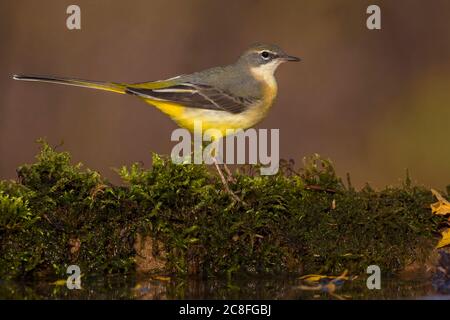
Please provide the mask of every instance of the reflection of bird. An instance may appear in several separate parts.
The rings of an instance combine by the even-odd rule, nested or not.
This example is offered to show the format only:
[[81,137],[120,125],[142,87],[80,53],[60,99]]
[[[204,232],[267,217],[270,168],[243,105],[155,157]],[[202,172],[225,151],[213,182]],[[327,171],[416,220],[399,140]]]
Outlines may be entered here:
[[253,126],[264,118],[276,97],[277,87],[274,72],[281,63],[288,61],[297,61],[301,59],[287,55],[279,46],[258,44],[251,47],[243,53],[236,63],[223,67],[217,67],[187,75],[182,75],[165,80],[132,84],[81,80],[48,76],[38,76],[14,75],[13,79],[20,80],[55,83],[109,91],[124,94],[132,94],[155,106],[170,117],[179,125],[192,131],[194,127],[194,121],[200,121],[203,130],[215,128],[225,134],[226,129],[246,129]]

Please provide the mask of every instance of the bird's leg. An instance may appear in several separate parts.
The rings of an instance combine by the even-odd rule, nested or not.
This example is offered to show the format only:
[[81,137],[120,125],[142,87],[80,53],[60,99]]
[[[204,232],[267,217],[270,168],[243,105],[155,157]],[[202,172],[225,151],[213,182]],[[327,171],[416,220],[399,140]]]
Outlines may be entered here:
[[[224,185],[225,189],[232,197],[235,201],[240,202],[241,202],[240,198],[233,193],[229,187],[228,183],[223,174],[219,166],[217,159],[214,157],[212,157],[212,159],[217,171],[218,171],[220,177],[223,185]],[[229,171],[228,168],[227,170]]]
[[[240,198],[234,194],[231,190],[225,177],[221,169],[220,168],[219,163],[217,158],[218,154],[218,150],[216,148],[212,148],[210,151],[210,155],[211,159],[214,164],[219,175],[222,183],[227,193],[230,194],[233,199],[238,202],[241,202]],[[212,141],[217,141],[217,140],[222,138],[221,134],[220,134],[213,137]],[[231,177],[231,173],[227,167],[225,166],[228,176]]]
[[226,164],[227,163],[223,163],[224,168],[227,174],[227,178],[228,182],[236,183],[236,180],[230,170]]

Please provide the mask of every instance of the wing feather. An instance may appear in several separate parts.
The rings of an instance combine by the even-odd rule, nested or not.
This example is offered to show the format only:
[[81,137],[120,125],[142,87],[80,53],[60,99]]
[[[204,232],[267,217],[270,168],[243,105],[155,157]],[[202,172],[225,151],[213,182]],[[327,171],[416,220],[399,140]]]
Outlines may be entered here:
[[188,83],[179,83],[174,85],[154,89],[130,86],[126,88],[126,93],[133,94],[145,98],[166,101],[176,102],[188,107],[213,110],[230,112],[236,114],[244,111],[255,102],[258,100],[251,97],[237,97],[230,93],[225,91],[208,85]]

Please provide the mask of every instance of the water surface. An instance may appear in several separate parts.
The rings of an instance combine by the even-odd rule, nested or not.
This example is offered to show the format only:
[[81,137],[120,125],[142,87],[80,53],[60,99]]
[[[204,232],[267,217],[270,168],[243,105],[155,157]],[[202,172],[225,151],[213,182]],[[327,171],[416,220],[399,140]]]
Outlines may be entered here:
[[111,276],[91,277],[82,280],[82,288],[78,290],[69,290],[61,280],[58,285],[54,283],[55,279],[37,282],[15,281],[0,281],[0,299],[450,299],[450,295],[442,295],[434,289],[429,279],[404,280],[393,277],[383,279],[381,290],[369,290],[366,285],[365,279],[357,279],[350,281],[338,281],[335,292],[329,292],[328,287],[312,285],[310,290],[304,290],[306,283],[294,276],[265,277],[236,279],[229,281],[225,279],[211,279],[207,280],[174,278],[128,275],[115,275]]

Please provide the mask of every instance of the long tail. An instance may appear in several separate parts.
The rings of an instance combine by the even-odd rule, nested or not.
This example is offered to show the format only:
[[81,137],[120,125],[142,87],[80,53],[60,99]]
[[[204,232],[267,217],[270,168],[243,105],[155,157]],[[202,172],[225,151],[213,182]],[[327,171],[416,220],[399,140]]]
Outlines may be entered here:
[[83,80],[49,76],[42,76],[20,75],[14,75],[13,79],[17,80],[43,82],[60,84],[74,86],[82,87],[101,90],[125,94],[126,84],[104,82]]

